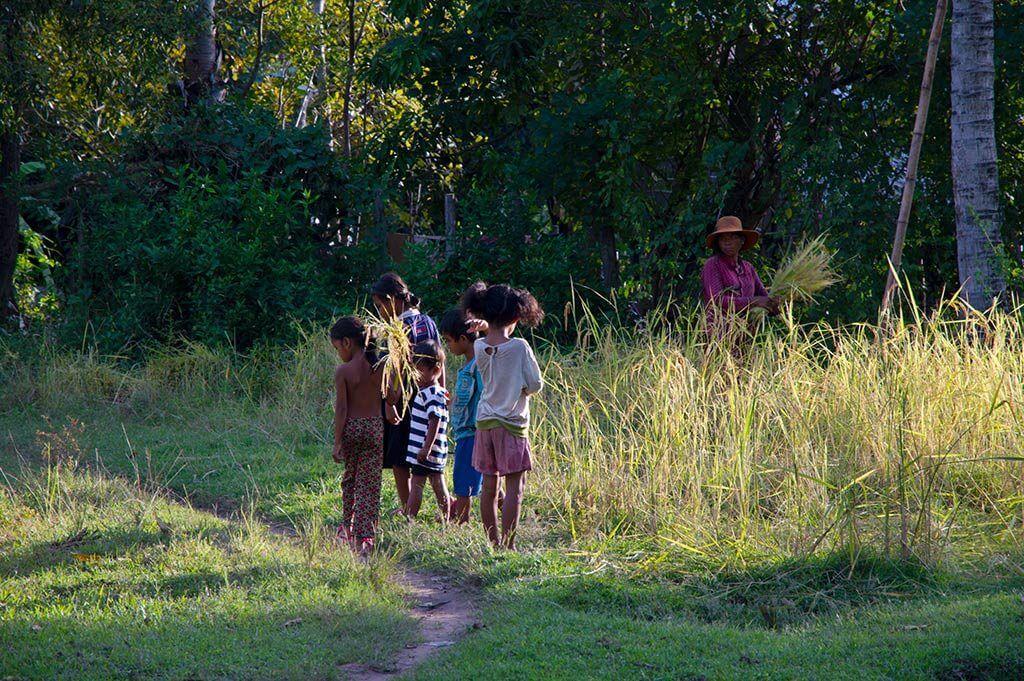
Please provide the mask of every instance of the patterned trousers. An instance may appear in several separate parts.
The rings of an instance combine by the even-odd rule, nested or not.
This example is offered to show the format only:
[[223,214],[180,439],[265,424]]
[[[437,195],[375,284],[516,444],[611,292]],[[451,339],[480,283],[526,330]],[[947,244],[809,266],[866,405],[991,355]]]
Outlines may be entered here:
[[342,441],[345,457],[345,468],[342,480],[343,514],[343,525],[357,541],[374,537],[379,514],[382,471],[381,467],[383,434],[383,420],[379,417],[348,420],[342,436]]

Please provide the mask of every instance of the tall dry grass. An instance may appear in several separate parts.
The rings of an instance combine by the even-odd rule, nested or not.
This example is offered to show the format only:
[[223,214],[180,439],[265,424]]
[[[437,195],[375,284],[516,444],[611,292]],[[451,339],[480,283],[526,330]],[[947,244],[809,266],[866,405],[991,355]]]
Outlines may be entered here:
[[586,322],[585,343],[569,354],[550,356],[545,366],[546,393],[537,401],[532,435],[539,462],[533,475],[533,493],[572,539],[598,543],[625,540],[696,556],[801,555],[824,549],[870,547],[891,555],[937,562],[949,551],[981,550],[986,544],[1019,545],[1024,512],[1023,331],[1019,315],[994,314],[961,320],[944,308],[927,319],[895,320],[884,338],[877,327],[788,326],[763,331],[739,361],[722,348],[705,348],[696,320],[684,332],[630,333]]
[[[603,545],[631,546],[653,557],[671,552],[707,559],[802,555],[825,550],[871,548],[890,555],[939,562],[950,554],[982,556],[992,546],[1020,548],[1024,509],[1024,331],[1019,313],[962,317],[946,307],[929,316],[894,320],[883,335],[877,326],[800,326],[786,322],[762,329],[740,361],[721,349],[706,348],[699,315],[679,326],[654,323],[637,330],[606,324],[585,310],[576,309],[577,344],[539,350],[547,388],[534,402],[531,436],[536,462],[526,500],[556,538],[598,549]],[[247,356],[195,346],[152,353],[144,365],[86,354],[40,351],[34,357],[0,348],[4,406],[107,401],[126,411],[180,413],[230,404],[249,425],[327,446],[330,436],[333,353],[323,329],[307,331],[293,347]]]

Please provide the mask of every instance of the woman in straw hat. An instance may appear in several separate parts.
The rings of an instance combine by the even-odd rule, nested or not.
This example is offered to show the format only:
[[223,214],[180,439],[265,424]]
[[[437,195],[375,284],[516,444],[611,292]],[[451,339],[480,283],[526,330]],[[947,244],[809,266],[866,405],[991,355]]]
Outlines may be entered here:
[[753,307],[759,307],[774,315],[779,312],[780,301],[776,298],[771,297],[751,264],[740,259],[738,254],[753,247],[757,242],[759,235],[756,231],[744,229],[740,220],[734,216],[724,216],[717,221],[714,231],[707,236],[706,245],[715,252],[706,262],[701,274],[702,298],[706,309],[707,331],[710,338],[723,338],[738,328],[746,329],[747,324],[737,325],[734,320],[745,318],[745,311]]

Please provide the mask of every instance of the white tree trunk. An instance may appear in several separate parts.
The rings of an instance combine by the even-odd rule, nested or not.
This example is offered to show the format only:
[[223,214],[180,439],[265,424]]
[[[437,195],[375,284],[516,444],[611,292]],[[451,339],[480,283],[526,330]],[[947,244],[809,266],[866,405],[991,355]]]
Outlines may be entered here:
[[[295,127],[302,128],[307,127],[309,111],[315,100],[320,94],[321,89],[325,88],[326,76],[326,46],[322,42],[318,47],[318,55],[320,63],[316,68],[310,78],[296,117]],[[321,22],[325,9],[325,0],[312,0],[311,6],[313,12]],[[317,27],[322,32],[323,26]]]
[[194,29],[187,46],[184,62],[184,84],[188,103],[207,98],[217,101],[223,100],[225,86],[219,81],[220,54],[216,39],[215,16],[215,0],[198,0],[195,15]]
[[995,297],[1001,297],[1006,290],[1000,260],[1002,254],[1001,219],[994,117],[994,29],[993,0],[953,0],[951,88],[952,170],[955,205],[959,277],[964,301],[974,308],[987,309]]

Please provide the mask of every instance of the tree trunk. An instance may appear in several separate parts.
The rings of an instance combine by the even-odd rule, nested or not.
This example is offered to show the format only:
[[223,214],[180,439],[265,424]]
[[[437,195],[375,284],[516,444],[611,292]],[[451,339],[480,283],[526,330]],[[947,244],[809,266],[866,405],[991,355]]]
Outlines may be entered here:
[[445,258],[450,259],[454,254],[456,235],[457,211],[457,201],[454,193],[445,193],[444,198],[445,241]]
[[994,29],[993,0],[954,0],[953,9],[951,80],[952,172],[955,204],[958,265],[963,301],[973,308],[984,309],[1005,293],[1005,283],[1001,270],[1002,245],[994,114]]
[[615,232],[613,227],[605,223],[595,229],[595,237],[598,244],[601,258],[601,281],[605,288],[610,291],[619,286],[619,265]]
[[351,157],[352,153],[351,134],[351,101],[353,89],[356,51],[355,6],[355,0],[348,0],[347,4],[348,34],[348,53],[343,108],[343,152],[346,157]]
[[20,197],[21,189],[18,185],[17,176],[20,168],[21,142],[19,133],[26,100],[25,85],[17,80],[25,72],[24,51],[19,49],[20,33],[23,18],[19,14],[18,2],[0,6],[4,47],[0,64],[0,76],[10,80],[4,83],[4,91],[10,94],[13,101],[4,102],[4,110],[0,110],[0,321],[6,320],[14,309],[15,296],[13,279],[16,264],[19,235]]
[[[322,41],[318,48],[318,54],[320,61],[310,78],[296,118],[295,127],[302,128],[307,126],[309,110],[312,106],[314,101],[325,86],[326,76],[326,47]],[[319,29],[321,36],[323,32],[322,21],[322,16],[325,9],[326,0],[312,0],[312,10],[321,23]]]
[[184,63],[184,86],[187,106],[202,100],[222,101],[224,96],[224,85],[219,79],[221,56],[216,38],[215,15],[215,0],[198,0],[195,16],[194,31],[186,48]]
[[13,281],[16,262],[19,236],[19,205],[20,193],[16,178],[20,165],[21,146],[17,130],[12,124],[8,124],[0,135],[0,320],[5,320],[14,309],[15,296]]

